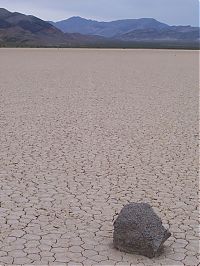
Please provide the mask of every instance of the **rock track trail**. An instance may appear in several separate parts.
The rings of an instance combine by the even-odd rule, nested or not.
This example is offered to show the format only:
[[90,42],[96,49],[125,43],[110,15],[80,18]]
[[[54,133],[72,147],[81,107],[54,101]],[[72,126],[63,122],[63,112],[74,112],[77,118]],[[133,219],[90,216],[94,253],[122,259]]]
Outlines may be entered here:
[[[198,51],[136,50],[27,49],[0,49],[0,56],[0,231],[0,265],[124,265],[152,266],[171,265],[198,266],[198,145]],[[137,255],[128,254],[115,250],[112,245],[113,222],[122,207],[129,202],[148,202],[162,219],[164,224],[173,235],[165,242],[165,251],[160,257],[152,259]]]

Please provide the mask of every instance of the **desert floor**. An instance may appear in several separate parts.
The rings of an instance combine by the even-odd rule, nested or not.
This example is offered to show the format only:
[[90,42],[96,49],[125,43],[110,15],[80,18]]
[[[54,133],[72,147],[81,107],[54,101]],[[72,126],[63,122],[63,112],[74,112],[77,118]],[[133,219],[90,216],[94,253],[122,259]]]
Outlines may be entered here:
[[[178,265],[193,266],[198,264],[198,154],[198,51],[154,50],[22,49],[0,49],[0,114],[0,172],[0,265],[30,265],[127,265]],[[150,259],[137,255],[128,254],[115,250],[112,245],[113,222],[122,207],[129,202],[149,202],[162,219],[165,226],[171,231],[172,235],[166,242],[164,252],[159,258]]]

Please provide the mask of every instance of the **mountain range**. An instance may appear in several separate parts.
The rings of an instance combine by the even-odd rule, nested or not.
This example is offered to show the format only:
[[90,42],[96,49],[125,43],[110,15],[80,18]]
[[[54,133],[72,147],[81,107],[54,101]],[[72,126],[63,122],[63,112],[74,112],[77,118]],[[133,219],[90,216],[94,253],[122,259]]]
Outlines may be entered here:
[[168,47],[172,46],[184,48],[184,47],[199,48],[199,27],[183,26],[170,26],[164,23],[162,23],[152,18],[130,19],[120,20],[108,22],[100,22],[79,17],[74,17],[61,21],[56,22],[48,21],[44,21],[34,16],[22,14],[17,12],[11,12],[3,8],[0,8],[0,46],[46,46],[51,47],[55,46],[64,47],[138,47],[149,46]]
[[0,8],[0,45],[3,46],[64,46],[68,46],[75,45],[78,43],[87,43],[94,42],[97,40],[101,39],[101,37],[96,37],[84,35],[77,33],[72,34],[64,33],[60,30],[55,27],[51,24],[38,18],[34,16],[26,15],[16,12],[10,12],[6,9]]
[[147,41],[156,41],[160,40],[177,41],[197,41],[199,38],[199,27],[183,26],[170,26],[164,23],[162,23],[152,18],[130,19],[113,21],[109,22],[100,22],[92,20],[88,20],[80,17],[73,17],[66,20],[55,22],[49,22],[53,25],[59,29],[64,32],[73,33],[87,34],[92,35],[98,35],[103,37],[117,39],[115,40],[134,41],[140,40]]
[[100,22],[92,20],[88,20],[80,17],[73,17],[66,20],[61,21],[57,22],[51,22],[53,25],[64,32],[72,33],[77,32],[82,34],[97,35],[103,36],[109,38],[113,38],[117,37],[122,34],[126,33],[133,30],[143,30],[148,28],[157,29],[163,29],[169,27],[169,26],[154,19],[150,18],[132,19],[120,20],[108,22]]

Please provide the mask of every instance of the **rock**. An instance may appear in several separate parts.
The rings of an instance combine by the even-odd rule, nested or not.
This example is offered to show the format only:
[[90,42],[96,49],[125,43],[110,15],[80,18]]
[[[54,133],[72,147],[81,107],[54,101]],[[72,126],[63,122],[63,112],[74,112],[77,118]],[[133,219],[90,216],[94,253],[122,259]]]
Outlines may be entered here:
[[122,251],[129,253],[137,253],[151,258],[159,254],[162,248],[163,244],[172,234],[162,226],[162,221],[153,210],[149,204],[145,203],[131,203],[124,206],[114,223],[114,233],[113,238],[114,247]]

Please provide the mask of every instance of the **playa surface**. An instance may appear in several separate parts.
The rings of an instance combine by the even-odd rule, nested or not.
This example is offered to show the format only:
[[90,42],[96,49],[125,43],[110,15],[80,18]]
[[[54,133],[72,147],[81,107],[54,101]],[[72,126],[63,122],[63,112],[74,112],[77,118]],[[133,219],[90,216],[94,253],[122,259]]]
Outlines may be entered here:
[[[0,123],[0,170],[0,265],[20,264],[51,265],[176,265],[194,266],[198,264],[198,155],[198,51],[138,50],[24,49],[0,49],[0,110],[1,114]],[[165,226],[171,231],[172,235],[166,242],[164,252],[159,258],[149,259],[142,256],[123,253],[114,249],[112,245],[113,222],[122,207],[129,202],[149,202],[162,219]]]

